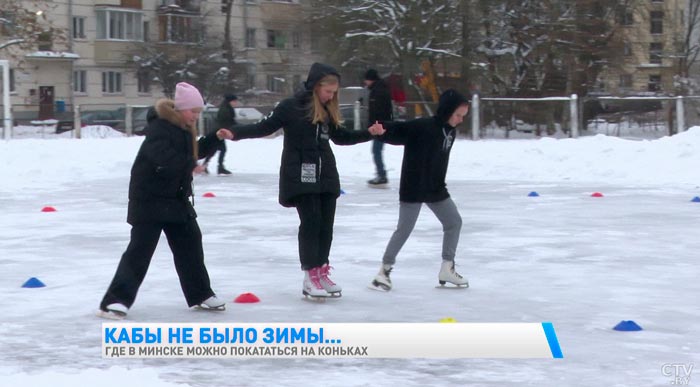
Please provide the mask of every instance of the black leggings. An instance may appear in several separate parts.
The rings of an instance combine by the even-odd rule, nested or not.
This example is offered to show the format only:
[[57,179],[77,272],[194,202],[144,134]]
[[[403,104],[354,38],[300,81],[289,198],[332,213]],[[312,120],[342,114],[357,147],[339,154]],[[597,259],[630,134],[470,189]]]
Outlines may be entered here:
[[119,302],[130,308],[134,302],[139,288],[145,277],[160,237],[161,231],[164,232],[173,255],[175,266],[186,301],[189,306],[197,305],[215,294],[210,287],[210,280],[204,261],[201,232],[195,219],[191,219],[185,223],[159,223],[137,224],[132,226],[130,242],[120,261],[114,277],[100,305],[101,309],[112,303]]
[[329,262],[329,254],[332,242],[334,219],[336,207],[336,194],[323,193],[321,194],[308,194],[300,195],[296,200],[296,208],[300,219],[300,223],[298,236],[299,248],[299,254],[302,270],[307,270],[324,265]]

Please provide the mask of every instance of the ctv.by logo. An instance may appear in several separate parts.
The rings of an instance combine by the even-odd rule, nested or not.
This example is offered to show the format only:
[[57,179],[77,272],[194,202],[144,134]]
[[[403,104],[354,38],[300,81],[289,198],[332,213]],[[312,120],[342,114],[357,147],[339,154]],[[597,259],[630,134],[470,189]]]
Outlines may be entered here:
[[669,383],[672,385],[689,385],[694,364],[689,364],[671,363],[667,363],[662,366],[662,374],[667,377],[671,377],[674,379]]

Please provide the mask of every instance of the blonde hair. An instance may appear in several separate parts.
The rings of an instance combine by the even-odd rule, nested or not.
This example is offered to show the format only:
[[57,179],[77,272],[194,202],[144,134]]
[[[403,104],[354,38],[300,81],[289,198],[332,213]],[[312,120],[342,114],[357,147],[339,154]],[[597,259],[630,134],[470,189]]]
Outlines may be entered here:
[[321,87],[327,85],[339,85],[339,79],[336,75],[328,74],[318,81],[314,87],[310,104],[309,117],[313,124],[329,122],[334,125],[338,125],[342,123],[342,117],[340,112],[338,96],[338,92],[335,93],[333,97],[325,106],[320,100],[316,91]]
[[175,110],[175,114],[177,115],[179,122],[179,126],[187,130],[191,134],[192,142],[193,156],[196,163],[198,159],[199,161],[198,152],[198,130],[196,124],[191,126],[186,123],[184,118],[179,110]]

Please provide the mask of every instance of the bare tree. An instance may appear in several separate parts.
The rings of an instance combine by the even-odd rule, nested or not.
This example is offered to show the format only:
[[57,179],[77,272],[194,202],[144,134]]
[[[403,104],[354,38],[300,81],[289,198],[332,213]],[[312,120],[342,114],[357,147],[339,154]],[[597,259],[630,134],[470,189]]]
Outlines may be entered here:
[[459,2],[447,0],[384,1],[380,2],[361,0],[342,1],[336,0],[327,1],[313,0],[314,6],[313,20],[317,30],[316,34],[327,37],[327,52],[331,54],[334,61],[344,67],[366,68],[370,66],[383,68],[399,72],[404,75],[404,82],[420,95],[422,91],[413,81],[413,76],[420,72],[422,63],[446,56],[459,58],[461,49],[460,40],[460,20],[458,16]]
[[[145,42],[139,45],[132,55],[132,61],[140,73],[154,81],[160,86],[166,96],[172,97],[177,82],[186,81],[198,87],[207,101],[213,101],[225,92],[231,90],[233,78],[231,68],[234,62],[234,53],[230,38],[225,38],[223,45],[219,43],[220,37],[209,35],[207,19],[214,16],[199,13],[199,9],[191,8],[198,4],[182,1],[182,7],[169,6],[162,10],[163,15],[168,14],[172,17],[187,17],[186,28],[179,28],[164,26],[158,40]],[[227,12],[227,28],[230,28],[230,11],[231,1],[229,1]],[[182,49],[185,44],[188,49]]]
[[55,50],[67,41],[66,30],[54,27],[48,16],[53,6],[49,3],[44,1],[34,1],[30,3],[18,0],[0,0],[0,56],[13,59],[19,63],[23,58],[24,52],[32,50]]

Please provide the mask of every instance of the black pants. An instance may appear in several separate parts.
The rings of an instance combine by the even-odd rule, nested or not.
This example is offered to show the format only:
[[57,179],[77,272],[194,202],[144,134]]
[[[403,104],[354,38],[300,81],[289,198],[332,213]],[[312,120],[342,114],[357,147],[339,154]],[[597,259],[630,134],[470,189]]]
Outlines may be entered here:
[[300,223],[298,236],[299,250],[299,254],[302,270],[307,270],[324,265],[329,262],[329,254],[332,242],[334,219],[336,207],[336,195],[327,193],[322,194],[310,194],[300,195],[296,201],[296,208],[300,219]]
[[144,280],[162,230],[165,234],[172,252],[181,287],[186,299],[188,306],[194,306],[214,295],[210,285],[210,280],[204,262],[201,231],[195,219],[191,219],[185,223],[173,223],[137,224],[132,226],[130,243],[122,256],[114,277],[100,305],[101,309],[112,303],[118,302],[131,307],[136,297],[138,290]]
[[[226,141],[220,141],[219,144],[218,148],[217,148],[219,152],[218,163],[219,166],[223,166],[223,164],[225,156],[227,150],[226,145]],[[204,163],[207,164],[213,156],[213,154],[208,156],[207,156]]]

